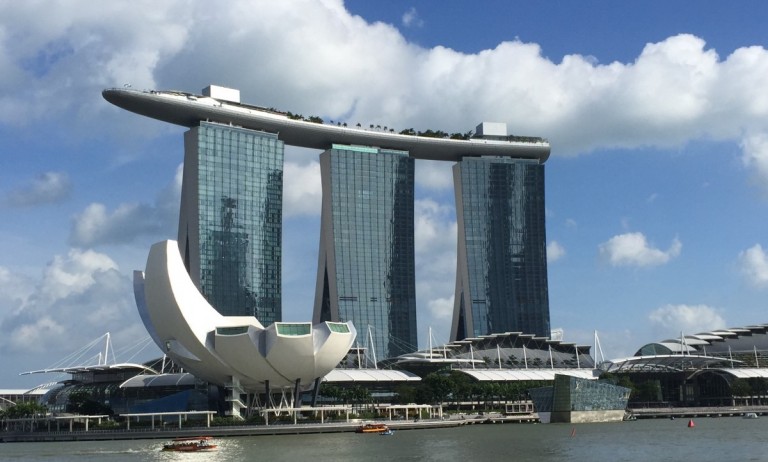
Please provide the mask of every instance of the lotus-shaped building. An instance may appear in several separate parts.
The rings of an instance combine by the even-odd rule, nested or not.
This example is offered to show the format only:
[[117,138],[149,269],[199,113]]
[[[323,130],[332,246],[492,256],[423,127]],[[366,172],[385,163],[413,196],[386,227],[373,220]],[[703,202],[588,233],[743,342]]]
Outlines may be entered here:
[[297,391],[309,389],[334,368],[345,356],[357,334],[352,323],[325,322],[317,324],[276,322],[266,328],[253,316],[224,316],[211,306],[194,284],[186,270],[176,241],[167,240],[153,245],[149,253],[145,272],[134,272],[134,286],[137,304],[144,324],[157,345],[172,359],[199,378],[231,390],[228,400],[237,402],[239,393],[255,393],[292,387]]

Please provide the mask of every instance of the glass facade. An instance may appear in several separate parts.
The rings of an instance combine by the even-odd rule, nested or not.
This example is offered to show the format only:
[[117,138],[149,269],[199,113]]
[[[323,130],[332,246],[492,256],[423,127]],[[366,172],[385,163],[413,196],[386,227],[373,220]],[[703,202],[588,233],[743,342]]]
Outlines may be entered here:
[[544,166],[537,161],[511,158],[475,158],[467,157],[453,167],[456,196],[458,231],[458,262],[452,340],[504,332],[521,332],[546,337],[550,336],[546,251],[544,181]]
[[315,322],[328,321],[352,321],[364,339],[370,337],[364,333],[370,327],[377,360],[415,351],[417,346],[414,247],[414,161],[406,152],[364,147],[335,145],[320,156],[323,181],[323,200],[320,253],[315,311]]
[[556,374],[553,386],[531,389],[528,392],[535,404],[537,412],[599,411],[610,410],[621,410],[626,409],[631,389],[607,383],[564,375]]
[[265,326],[281,320],[281,238],[282,214],[283,143],[273,134],[213,123],[202,122],[185,134],[185,165],[179,233],[180,249],[192,278],[212,306],[225,316],[254,316]]

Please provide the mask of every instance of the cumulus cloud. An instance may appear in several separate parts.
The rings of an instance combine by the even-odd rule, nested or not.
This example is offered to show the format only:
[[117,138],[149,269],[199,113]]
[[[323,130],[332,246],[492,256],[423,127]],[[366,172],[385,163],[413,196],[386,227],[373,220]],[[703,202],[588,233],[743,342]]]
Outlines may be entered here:
[[5,311],[9,313],[16,312],[23,304],[33,291],[34,283],[29,277],[15,273],[8,268],[0,266],[0,307],[5,307],[0,312]]
[[676,237],[666,251],[652,247],[647,241],[646,237],[641,232],[634,232],[618,235],[613,237],[607,241],[599,245],[599,251],[602,257],[606,259],[612,266],[623,266],[650,267],[665,264],[680,254],[682,248],[682,244]]
[[453,294],[455,287],[457,229],[454,206],[440,203],[432,199],[415,200],[415,218],[416,284],[417,306],[428,308],[418,312],[421,338],[426,338],[426,330],[432,326],[434,333],[446,335],[442,340],[447,341],[453,307]]
[[[51,5],[31,2],[5,2],[0,8],[5,26],[0,35],[0,109],[1,122],[18,124],[69,111],[88,114],[105,106],[97,89],[131,82],[135,88],[170,87],[196,91],[210,81],[242,89],[245,101],[328,117],[334,120],[459,131],[466,131],[482,120],[506,121],[513,133],[547,136],[557,148],[553,155],[570,155],[608,147],[671,146],[702,138],[744,140],[745,160],[754,158],[753,139],[768,134],[768,89],[762,84],[768,72],[768,52],[761,46],[739,48],[723,58],[701,38],[686,33],[648,44],[632,62],[602,64],[591,56],[567,55],[559,62],[551,61],[537,44],[511,40],[471,55],[443,47],[424,48],[407,42],[395,27],[380,22],[370,23],[346,11],[342,0],[279,2],[231,1],[226,8],[211,8],[204,2],[169,1],[158,4],[146,1],[130,4],[79,1]],[[403,15],[404,24],[418,25],[420,20],[414,9]]]
[[[73,249],[66,254],[56,256],[44,270],[42,277],[22,300],[9,309],[6,300],[1,299],[3,316],[0,322],[0,350],[8,354],[21,352],[27,353],[74,350],[89,340],[110,330],[118,334],[138,320],[132,298],[131,282],[128,277],[121,274],[115,262],[107,256],[93,251],[84,251]],[[47,358],[48,361],[59,358]]]
[[749,283],[756,287],[761,288],[768,287],[768,256],[759,243],[744,251],[739,254],[739,261],[742,273],[747,279]]
[[741,143],[743,154],[742,161],[747,168],[751,169],[752,177],[758,185],[762,188],[764,193],[768,196],[768,134],[762,133],[746,136]]
[[402,16],[402,24],[406,27],[422,27],[424,23],[422,19],[420,18],[418,13],[415,7],[410,7]]
[[687,305],[683,304],[675,305],[670,304],[660,307],[652,311],[648,317],[651,322],[663,335],[672,336],[679,336],[680,332],[687,335],[696,333],[721,329],[726,327],[726,323],[715,308],[705,305]]
[[69,175],[65,172],[45,172],[18,188],[7,193],[4,201],[8,206],[21,207],[34,206],[61,202],[70,195],[72,187]]
[[304,164],[286,161],[284,165],[283,176],[284,189],[283,194],[283,213],[286,218],[299,215],[320,215],[322,196],[322,188],[320,176],[320,167],[319,163],[315,161]]
[[143,235],[173,236],[177,225],[183,166],[179,166],[172,182],[159,193],[154,204],[130,203],[122,203],[111,213],[103,203],[93,203],[87,206],[84,211],[74,217],[69,240],[72,245],[82,247],[89,247],[107,244],[121,244],[128,243]]
[[565,256],[566,252],[564,247],[561,246],[558,242],[553,240],[547,244],[547,262],[550,263],[554,262]]
[[452,191],[453,187],[453,183],[452,164],[448,162],[418,160],[415,166],[415,174],[416,184],[421,188],[436,191]]
[[428,308],[432,318],[443,321],[448,322],[453,318],[454,298],[452,296],[445,298],[437,298],[428,301]]
[[455,220],[455,211],[452,205],[442,204],[431,198],[415,199],[414,208],[415,244],[417,254],[425,258],[453,247],[455,253],[457,230],[457,224]]

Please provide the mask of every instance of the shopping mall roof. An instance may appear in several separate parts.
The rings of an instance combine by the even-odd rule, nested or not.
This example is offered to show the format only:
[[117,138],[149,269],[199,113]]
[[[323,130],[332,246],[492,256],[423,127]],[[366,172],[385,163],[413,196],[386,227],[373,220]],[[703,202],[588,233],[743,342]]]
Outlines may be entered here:
[[587,379],[597,379],[600,371],[593,369],[491,369],[455,369],[466,374],[481,382],[489,381],[498,382],[521,381],[553,381],[556,374],[572,376]]
[[607,372],[614,372],[664,371],[669,372],[720,366],[732,363],[742,363],[739,361],[733,361],[727,358],[696,355],[685,355],[677,354],[675,355],[659,355],[637,356],[627,358],[615,359],[601,364],[601,368]]
[[719,370],[726,373],[731,375],[736,378],[742,379],[755,378],[768,378],[768,368],[720,368]]
[[54,368],[23,372],[19,375],[25,375],[51,373],[61,373],[76,374],[90,372],[96,373],[103,372],[125,371],[134,369],[138,372],[143,371],[153,374],[158,373],[155,370],[142,364],[128,363],[121,363],[119,364],[101,364],[84,366],[73,366]]
[[330,382],[334,383],[339,382],[412,382],[419,381],[422,379],[415,374],[406,371],[381,369],[334,369],[323,378],[323,382]]
[[648,343],[636,351],[635,356],[645,356],[664,355],[683,352],[690,354],[708,356],[731,356],[738,352],[761,352],[768,353],[768,324],[762,324],[716,330],[689,335],[682,335],[678,338],[667,339],[660,342]]
[[120,388],[139,388],[158,387],[189,386],[194,385],[196,379],[191,373],[175,373],[171,374],[143,375],[137,375],[123,382],[120,386]]

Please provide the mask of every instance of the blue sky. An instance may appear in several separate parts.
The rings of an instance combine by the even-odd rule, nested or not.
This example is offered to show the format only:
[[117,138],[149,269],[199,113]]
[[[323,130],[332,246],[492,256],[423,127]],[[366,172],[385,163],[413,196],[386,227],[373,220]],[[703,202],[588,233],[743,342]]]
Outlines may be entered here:
[[[131,271],[143,268],[150,244],[176,235],[183,128],[135,116],[105,103],[100,90],[129,83],[138,89],[178,89],[196,93],[210,83],[239,88],[245,102],[354,123],[466,132],[482,121],[506,121],[510,133],[548,137],[553,148],[546,170],[550,307],[553,327],[563,328],[566,340],[590,345],[597,329],[606,358],[628,356],[644,343],[706,330],[767,322],[764,302],[768,293],[768,103],[765,19],[768,7],[761,2],[648,2],[388,1],[233,1],[218,7],[198,0],[161,2],[7,2],[0,4],[0,357],[0,388],[21,388],[57,378],[50,376],[17,376],[20,371],[45,368],[109,330],[116,350],[127,349],[146,336],[132,300]],[[418,322],[422,347],[431,326],[437,341],[447,341],[454,287],[456,226],[449,164],[419,161],[417,165],[416,237]],[[320,190],[317,152],[292,147],[286,151],[284,223],[284,320],[301,321],[311,317],[318,244]],[[141,360],[160,354],[152,344],[132,358],[125,354],[117,360]]]

